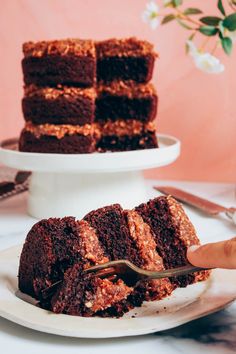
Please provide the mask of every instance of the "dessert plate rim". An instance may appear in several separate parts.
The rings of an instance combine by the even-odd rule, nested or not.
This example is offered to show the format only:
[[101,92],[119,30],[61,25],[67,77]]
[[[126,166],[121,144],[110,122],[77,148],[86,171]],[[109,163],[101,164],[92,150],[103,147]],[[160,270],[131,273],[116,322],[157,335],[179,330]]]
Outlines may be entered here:
[[30,303],[18,296],[19,292],[17,288],[17,277],[19,257],[21,250],[22,244],[0,251],[0,316],[13,322],[28,328],[42,332],[63,336],[82,338],[109,338],[133,336],[148,334],[173,328],[196,319],[218,311],[224,308],[236,299],[236,285],[235,281],[236,270],[214,270],[209,280],[204,282],[189,286],[185,289],[178,289],[168,298],[161,301],[144,304],[141,308],[136,308],[121,318],[87,318],[75,316],[53,314]]

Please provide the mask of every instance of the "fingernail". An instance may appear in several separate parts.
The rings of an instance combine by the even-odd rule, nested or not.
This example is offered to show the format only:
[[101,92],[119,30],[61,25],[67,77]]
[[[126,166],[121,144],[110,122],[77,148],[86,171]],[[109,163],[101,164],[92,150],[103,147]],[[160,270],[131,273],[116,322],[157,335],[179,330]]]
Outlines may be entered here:
[[193,252],[197,250],[200,246],[201,245],[193,245],[188,248],[188,252]]

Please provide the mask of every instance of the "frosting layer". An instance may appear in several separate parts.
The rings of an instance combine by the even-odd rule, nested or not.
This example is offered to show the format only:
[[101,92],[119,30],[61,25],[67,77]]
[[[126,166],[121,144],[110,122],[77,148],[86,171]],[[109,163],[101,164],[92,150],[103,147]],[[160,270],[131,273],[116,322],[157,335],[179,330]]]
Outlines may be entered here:
[[41,57],[49,55],[59,55],[64,56],[66,55],[85,56],[95,57],[95,48],[93,40],[69,39],[65,39],[63,40],[44,41],[34,42],[30,41],[23,44],[23,52],[25,57]]
[[26,122],[25,126],[25,130],[30,132],[39,138],[42,135],[50,135],[55,136],[59,139],[63,138],[66,135],[70,135],[79,134],[87,136],[88,135],[94,135],[94,137],[99,138],[102,136],[110,136],[115,135],[119,136],[132,135],[137,135],[142,133],[145,131],[151,132],[155,132],[156,128],[154,122],[143,123],[137,120],[118,120],[116,121],[109,121],[101,123],[100,122],[96,122],[92,124],[78,125],[59,125],[47,124],[35,125],[30,122]]
[[135,56],[146,55],[150,54],[156,57],[157,55],[154,50],[153,45],[147,41],[143,40],[139,40],[135,37],[131,37],[131,38],[122,39],[118,39],[114,38],[108,40],[102,41],[96,43],[96,49],[98,58],[101,58],[105,56],[115,56],[122,57]]

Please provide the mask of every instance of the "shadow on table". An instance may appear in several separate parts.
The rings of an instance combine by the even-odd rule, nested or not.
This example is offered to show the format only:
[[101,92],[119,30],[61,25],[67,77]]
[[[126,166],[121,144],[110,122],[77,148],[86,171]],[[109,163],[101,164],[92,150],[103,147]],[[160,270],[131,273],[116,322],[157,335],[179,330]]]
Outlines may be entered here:
[[206,344],[217,345],[217,347],[221,346],[230,350],[236,351],[236,306],[232,304],[230,307],[217,313],[213,314],[191,322],[173,329],[155,333],[155,336],[160,337],[171,337],[177,339],[188,339],[193,340],[199,343]]

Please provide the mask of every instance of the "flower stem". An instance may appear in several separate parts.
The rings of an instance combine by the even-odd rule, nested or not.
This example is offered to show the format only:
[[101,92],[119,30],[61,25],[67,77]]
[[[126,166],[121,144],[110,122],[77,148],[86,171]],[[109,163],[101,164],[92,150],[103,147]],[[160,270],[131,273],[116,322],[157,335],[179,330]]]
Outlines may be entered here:
[[177,8],[175,9],[177,13],[177,14],[179,17],[179,18],[192,23],[198,26],[201,26],[201,23],[200,22],[193,19],[183,13]]
[[218,46],[219,42],[220,41],[216,40],[215,44],[211,52],[211,54],[214,54]]
[[203,50],[209,41],[210,37],[206,37],[202,44],[200,48],[200,51],[204,51]]

